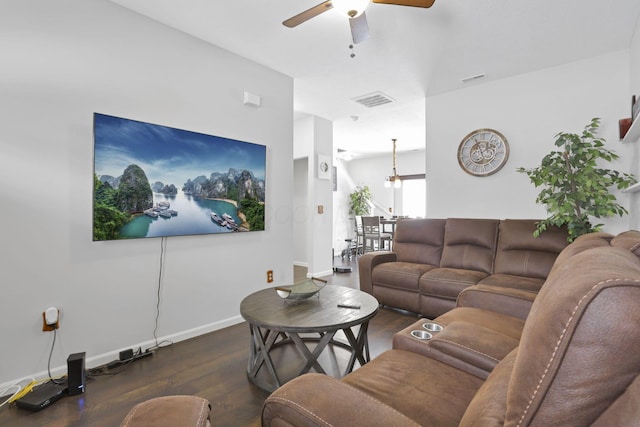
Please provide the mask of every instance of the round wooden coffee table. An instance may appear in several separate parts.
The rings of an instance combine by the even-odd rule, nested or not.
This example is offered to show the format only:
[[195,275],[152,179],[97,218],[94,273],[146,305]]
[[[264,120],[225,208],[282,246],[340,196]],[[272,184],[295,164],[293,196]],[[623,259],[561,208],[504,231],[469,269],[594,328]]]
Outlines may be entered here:
[[[379,306],[378,301],[371,295],[355,289],[333,285],[327,285],[317,294],[307,299],[292,301],[283,299],[277,295],[275,288],[264,289],[247,296],[240,305],[241,316],[249,322],[251,334],[250,352],[247,370],[248,379],[262,389],[270,392],[281,386],[281,381],[271,356],[272,350],[284,344],[293,344],[306,361],[298,376],[308,372],[312,367],[317,372],[327,374],[317,359],[329,344],[346,349],[351,353],[344,375],[352,371],[357,360],[361,366],[370,361],[367,333],[369,320],[376,315]],[[334,336],[339,331],[343,331],[349,344],[335,340]],[[264,366],[269,374],[266,379],[257,375]],[[307,345],[308,341],[316,343],[312,351]],[[360,308],[340,307],[343,305],[355,306]],[[351,329],[359,326],[357,334]],[[313,336],[301,336],[300,334],[312,334]]]

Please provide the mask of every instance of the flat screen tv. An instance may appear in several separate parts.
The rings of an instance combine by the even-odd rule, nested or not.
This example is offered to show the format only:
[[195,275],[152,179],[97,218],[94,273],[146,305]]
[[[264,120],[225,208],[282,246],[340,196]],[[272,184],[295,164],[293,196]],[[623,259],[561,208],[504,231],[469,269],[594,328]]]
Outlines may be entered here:
[[98,241],[137,238],[246,232],[265,230],[265,186],[266,146],[102,114],[94,113],[94,161],[93,240]]

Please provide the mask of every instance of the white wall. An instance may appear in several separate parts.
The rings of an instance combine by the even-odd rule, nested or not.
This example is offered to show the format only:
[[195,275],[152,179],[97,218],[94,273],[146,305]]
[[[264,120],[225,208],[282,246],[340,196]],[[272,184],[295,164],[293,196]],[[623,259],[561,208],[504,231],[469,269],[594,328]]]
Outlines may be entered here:
[[[331,179],[318,179],[318,155],[326,156],[330,162],[329,171],[333,165],[333,122],[315,116],[314,121],[314,160],[309,162],[309,181],[313,182],[311,214],[312,222],[312,235],[310,247],[310,251],[313,255],[308,274],[313,277],[320,277],[333,273],[332,242],[333,202],[333,185]],[[322,212],[318,211],[321,206]]]
[[636,27],[630,46],[630,59],[631,93],[636,95],[636,97],[640,97],[640,18],[636,25]]
[[[640,98],[640,21],[639,19],[630,46],[630,91],[631,95],[636,95],[636,98]],[[634,193],[630,195],[631,203],[630,228],[636,229],[640,229],[640,193]],[[632,143],[633,147],[633,156],[632,165],[630,171],[640,178],[640,142],[636,141]],[[627,113],[624,117],[629,117],[631,113]],[[640,120],[640,116],[637,116],[635,121]],[[626,99],[629,100],[629,94]]]
[[[61,308],[61,324],[51,365],[56,373],[65,371],[68,354],[86,350],[88,367],[116,358],[119,349],[152,343],[161,246],[160,238],[92,243],[92,202],[93,164],[92,113],[98,112],[267,145],[266,232],[167,238],[158,336],[178,340],[240,321],[239,305],[243,297],[267,286],[265,272],[274,269],[275,285],[292,282],[292,235],[293,81],[288,77],[156,23],[106,1],[67,0],[63,1],[26,0],[4,3],[0,17],[0,100],[0,178],[2,199],[0,261],[1,280],[0,323],[3,353],[0,365],[0,385],[28,375],[45,375],[52,334],[41,332],[43,310],[52,305]],[[262,107],[256,109],[241,104],[244,89],[262,96]]]
[[[305,253],[308,259],[304,260],[297,259],[296,263],[300,265],[308,265],[308,277],[318,277],[332,274],[331,239],[332,233],[333,209],[332,180],[318,179],[318,155],[323,155],[332,158],[333,144],[333,125],[331,121],[315,116],[307,116],[294,121],[294,159],[307,159],[307,207],[305,215],[302,205],[296,209],[296,227],[299,233],[306,229],[305,237],[307,245]],[[322,214],[317,210],[320,205],[323,209]]]
[[305,267],[309,267],[309,257],[308,253],[309,243],[309,230],[311,226],[309,219],[309,199],[308,176],[308,158],[305,157],[294,160],[294,203],[293,228],[294,264]]
[[[629,115],[629,52],[622,51],[582,61],[484,84],[478,84],[461,90],[427,98],[426,122],[427,128],[426,166],[427,180],[427,217],[545,218],[546,214],[544,207],[535,203],[538,192],[525,174],[517,173],[516,167],[537,167],[545,154],[554,149],[555,135],[561,131],[580,133],[593,117],[602,117],[600,133],[607,141],[607,147],[615,150],[620,156],[620,160],[610,166],[624,172],[631,170],[632,148],[619,143],[618,120]],[[496,129],[504,134],[510,145],[510,157],[503,169],[492,176],[481,178],[470,176],[461,170],[456,158],[458,146],[463,137],[473,130],[486,127]],[[607,231],[616,232],[629,228],[629,216],[605,221]],[[618,202],[629,207],[629,195],[618,193]]]
[[332,228],[333,232],[333,247],[335,256],[341,255],[342,250],[346,249],[348,245],[345,241],[346,238],[353,238],[355,235],[355,226],[348,213],[350,200],[349,195],[355,187],[352,179],[348,172],[348,162],[334,157],[334,165],[337,169],[337,191],[333,192],[333,224]]

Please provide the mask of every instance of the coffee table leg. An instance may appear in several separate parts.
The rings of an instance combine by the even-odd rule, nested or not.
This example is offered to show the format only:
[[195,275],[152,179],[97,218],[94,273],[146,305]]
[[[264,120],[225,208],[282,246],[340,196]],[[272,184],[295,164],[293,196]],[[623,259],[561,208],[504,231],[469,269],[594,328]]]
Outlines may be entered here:
[[344,375],[346,375],[352,371],[355,365],[356,358],[361,366],[362,366],[370,361],[370,355],[368,341],[368,321],[360,325],[357,338],[354,336],[353,332],[350,328],[342,329],[346,336],[352,349],[352,353]]
[[300,372],[299,375],[306,373],[313,367],[318,373],[327,374],[317,360],[319,356],[335,335],[336,331],[335,331],[325,333],[319,341],[314,350],[313,353],[309,351],[302,338],[296,333],[289,333],[289,336],[296,346],[302,353],[307,362]]
[[251,333],[250,354],[247,371],[247,374],[250,380],[262,388],[265,388],[256,381],[256,376],[263,364],[266,364],[268,370],[274,381],[274,385],[273,389],[280,387],[281,383],[269,354],[270,350],[280,335],[277,331],[266,329],[264,335],[259,327],[252,324],[250,326]]

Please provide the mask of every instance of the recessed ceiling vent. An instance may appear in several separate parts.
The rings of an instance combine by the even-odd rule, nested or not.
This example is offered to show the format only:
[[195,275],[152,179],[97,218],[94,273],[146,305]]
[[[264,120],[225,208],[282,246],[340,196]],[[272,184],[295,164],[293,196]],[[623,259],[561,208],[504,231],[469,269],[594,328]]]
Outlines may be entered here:
[[392,98],[380,92],[371,93],[351,99],[354,101],[368,108],[373,108],[382,105],[390,103],[395,102]]
[[352,160],[355,156],[354,154],[349,152],[346,150],[339,148],[338,147],[336,157],[344,160],[348,161]]

